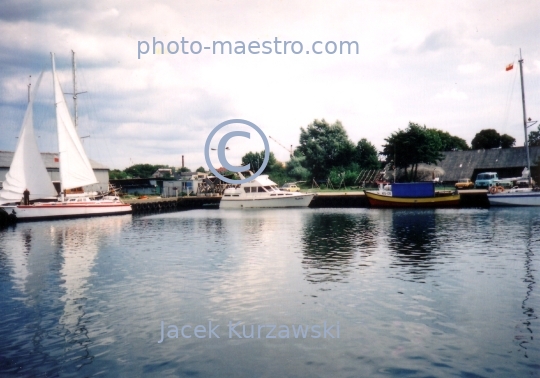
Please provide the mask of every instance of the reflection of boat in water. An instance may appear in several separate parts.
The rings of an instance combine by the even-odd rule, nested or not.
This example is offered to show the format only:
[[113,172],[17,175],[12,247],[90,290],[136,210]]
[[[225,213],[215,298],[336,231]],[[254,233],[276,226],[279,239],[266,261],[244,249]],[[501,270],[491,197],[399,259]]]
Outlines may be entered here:
[[304,193],[283,191],[278,188],[277,184],[269,179],[267,175],[260,175],[253,180],[239,185],[239,187],[226,189],[220,202],[220,208],[224,209],[233,208],[274,208],[297,207],[308,207],[315,194],[310,194]]
[[103,342],[102,324],[101,307],[102,295],[95,285],[110,271],[105,263],[105,271],[100,271],[99,256],[104,244],[116,241],[126,224],[131,222],[131,216],[50,223],[21,224],[8,233],[0,233],[0,255],[3,259],[2,278],[5,282],[8,273],[12,286],[4,282],[1,290],[3,323],[0,332],[7,347],[2,348],[2,358],[10,363],[3,366],[5,372],[11,371],[23,376],[42,376],[58,370],[58,366],[62,366],[63,375],[94,375],[81,373],[84,365],[91,364],[96,358],[94,347],[97,339]]
[[435,183],[429,182],[424,182],[420,183],[394,183],[389,190],[385,190],[381,184],[378,191],[364,191],[365,194],[371,206],[381,208],[433,208],[458,207],[460,203],[460,195],[452,192],[435,192]]
[[52,69],[58,139],[61,186],[62,191],[60,197],[56,198],[57,192],[53,185],[39,152],[33,129],[33,103],[35,94],[41,80],[41,75],[28,104],[14,157],[0,193],[0,205],[7,213],[15,215],[18,220],[33,220],[84,217],[106,215],[130,214],[132,210],[130,205],[122,203],[117,196],[105,196],[99,199],[88,196],[74,196],[67,195],[67,191],[77,188],[98,183],[97,179],[82,145],[73,123],[55,70],[54,56],[52,53]]
[[[528,124],[526,114],[523,78],[523,60],[521,57],[521,50],[519,63],[520,69],[521,83],[523,114],[523,120],[525,135],[525,148],[527,156],[527,161],[526,176],[529,188],[516,188],[505,190],[501,187],[502,190],[494,192],[489,192],[487,195],[490,205],[491,206],[540,206],[540,189],[536,187],[531,189],[531,169],[528,138],[527,133]],[[530,125],[531,126],[537,121],[535,121]],[[522,176],[525,177],[525,172]]]

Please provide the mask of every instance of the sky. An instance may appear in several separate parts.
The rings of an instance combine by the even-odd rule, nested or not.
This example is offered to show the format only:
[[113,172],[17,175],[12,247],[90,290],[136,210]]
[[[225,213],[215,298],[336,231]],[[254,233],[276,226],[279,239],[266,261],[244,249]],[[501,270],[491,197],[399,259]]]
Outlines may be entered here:
[[[520,47],[523,53],[527,116],[535,120],[540,118],[540,54],[538,40],[540,33],[540,4],[536,1],[234,1],[95,1],[91,2],[4,0],[0,4],[0,150],[14,151],[27,102],[27,84],[46,70],[36,97],[34,121],[40,149],[45,153],[57,150],[49,52],[55,52],[58,74],[65,92],[72,92],[71,51],[76,51],[78,92],[79,120],[78,131],[89,157],[109,167],[120,169],[139,163],[162,164],[179,167],[183,154],[188,168],[207,167],[204,157],[205,140],[215,126],[230,119],[245,119],[255,124],[281,144],[270,139],[270,149],[280,161],[288,160],[288,146],[297,146],[301,127],[306,128],[314,119],[340,120],[354,144],[364,137],[381,150],[387,136],[413,122],[449,132],[470,142],[476,133],[488,127],[512,136],[523,146],[524,136],[518,63]],[[264,149],[255,132],[251,139],[231,138],[226,158],[235,165],[246,152]],[[212,54],[213,41],[244,42],[246,54]],[[270,41],[271,54],[249,53],[248,43]],[[340,41],[357,42],[358,48],[349,53],[339,53]],[[153,54],[153,38],[164,43],[163,51],[158,43]],[[291,41],[286,55],[283,51],[284,41]],[[145,49],[144,41],[149,42],[149,53],[138,54]],[[232,125],[229,130],[249,130]],[[335,42],[339,51],[331,55],[332,49]],[[211,47],[197,54],[197,47]],[[212,164],[220,165],[212,152]],[[181,38],[187,41],[182,54]],[[281,41],[276,52],[274,40]],[[504,70],[512,62],[514,70]]]

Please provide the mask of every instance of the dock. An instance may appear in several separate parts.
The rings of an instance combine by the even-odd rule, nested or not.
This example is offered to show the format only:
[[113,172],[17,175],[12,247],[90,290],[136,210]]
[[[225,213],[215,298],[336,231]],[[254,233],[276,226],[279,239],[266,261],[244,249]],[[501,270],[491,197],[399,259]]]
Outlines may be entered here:
[[218,208],[222,196],[185,196],[187,197],[169,198],[156,198],[123,200],[123,202],[132,206],[133,212],[135,214],[164,211],[176,211],[192,209],[214,208]]
[[[131,199],[122,201],[133,206],[133,214],[167,211],[176,211],[193,209],[218,208],[222,196],[185,196],[187,197],[169,198]],[[349,192],[319,192],[313,199],[309,207],[312,208],[365,208],[369,207],[369,203],[364,193],[359,191],[353,191]],[[485,208],[489,207],[489,202],[487,198],[487,190],[473,189],[471,190],[461,190],[457,192],[461,195],[461,208]]]

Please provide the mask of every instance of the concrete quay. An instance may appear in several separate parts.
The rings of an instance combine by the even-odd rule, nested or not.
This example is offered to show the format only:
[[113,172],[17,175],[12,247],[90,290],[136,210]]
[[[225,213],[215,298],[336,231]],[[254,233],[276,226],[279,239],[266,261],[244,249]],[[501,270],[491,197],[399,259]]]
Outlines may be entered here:
[[[165,211],[173,211],[193,209],[214,208],[218,208],[222,196],[202,196],[198,197],[192,196],[169,198],[131,199],[122,201],[131,205],[135,214],[141,213]],[[364,193],[357,191],[351,192],[324,192],[318,193],[313,199],[309,207],[312,208],[365,208],[369,207],[369,203]],[[461,207],[466,208],[485,208],[489,207],[489,203],[486,190],[476,190],[464,190],[458,191],[461,196]]]

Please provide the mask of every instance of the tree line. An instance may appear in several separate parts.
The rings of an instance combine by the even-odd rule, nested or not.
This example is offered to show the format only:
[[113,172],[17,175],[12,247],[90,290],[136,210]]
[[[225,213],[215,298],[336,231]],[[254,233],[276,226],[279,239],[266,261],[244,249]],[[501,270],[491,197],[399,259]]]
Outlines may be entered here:
[[[404,130],[398,129],[387,137],[381,151],[364,137],[355,143],[350,139],[340,120],[330,124],[325,119],[316,120],[300,130],[299,144],[288,161],[284,163],[279,162],[271,151],[268,164],[264,171],[274,181],[280,184],[292,181],[331,181],[335,186],[342,182],[346,185],[353,185],[361,172],[367,170],[379,170],[388,165],[392,168],[402,169],[405,173],[403,179],[414,182],[418,177],[418,164],[438,164],[444,157],[443,151],[463,151],[473,149],[509,148],[515,146],[516,139],[506,134],[500,135],[495,129],[484,129],[477,133],[469,146],[465,140],[441,130],[410,122]],[[110,170],[110,179],[135,178],[149,178],[160,168],[170,168],[166,165],[137,164],[122,170]],[[264,160],[264,151],[259,152],[249,152],[242,157],[242,165],[250,164],[252,171],[257,171]],[[529,146],[540,146],[540,125],[537,130],[529,133]],[[196,170],[202,172],[206,171],[204,167],[200,167]],[[176,171],[191,171],[185,167]]]
[[[403,179],[409,181],[418,180],[418,164],[438,164],[444,157],[443,151],[462,151],[474,149],[509,148],[515,146],[516,139],[506,134],[500,135],[495,129],[484,129],[477,133],[469,146],[466,141],[445,131],[410,122],[406,129],[396,131],[386,138],[381,151],[377,151],[376,147],[364,137],[356,143],[350,140],[345,129],[339,120],[331,124],[323,119],[314,121],[305,128],[300,128],[299,144],[290,160],[284,164],[277,162],[272,154],[268,165],[264,172],[270,175],[271,179],[276,182],[313,180],[320,181],[330,180],[334,186],[342,182],[353,186],[361,171],[382,169],[389,164],[392,169],[402,169],[405,173]],[[252,167],[257,169],[264,156],[264,151],[247,153],[242,160],[243,165],[250,163]],[[538,132],[531,132],[530,143],[540,143],[540,125]]]
[[[109,171],[109,179],[124,179],[147,178],[151,178],[154,173],[159,169],[164,168],[170,168],[173,174],[173,175],[178,172],[191,172],[190,168],[184,167],[180,168],[170,167],[167,165],[138,164],[135,164],[123,170],[115,169]],[[201,166],[195,171],[200,172],[206,172],[205,168]],[[170,173],[165,173],[163,177],[167,178],[171,177]]]

